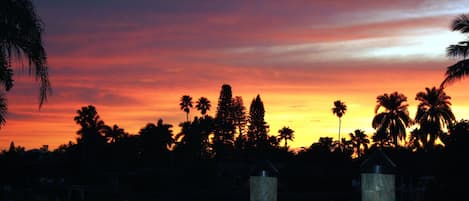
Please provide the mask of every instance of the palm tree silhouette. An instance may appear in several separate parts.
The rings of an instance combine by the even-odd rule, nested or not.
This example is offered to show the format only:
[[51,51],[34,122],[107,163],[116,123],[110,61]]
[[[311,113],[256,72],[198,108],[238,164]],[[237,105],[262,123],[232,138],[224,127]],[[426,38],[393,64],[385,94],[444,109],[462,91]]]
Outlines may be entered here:
[[164,123],[162,119],[159,119],[156,125],[153,123],[149,123],[138,132],[141,138],[143,152],[142,150],[142,156],[145,160],[149,160],[151,162],[155,162],[153,157],[166,157],[174,143],[173,135],[172,130],[172,125]]
[[[460,79],[469,74],[469,60],[466,58],[469,54],[469,40],[465,40],[458,43],[459,44],[451,45],[447,48],[447,56],[452,58],[463,59],[458,62],[448,67],[445,74],[445,78],[440,87],[442,87],[450,83]],[[469,16],[464,14],[459,16],[453,20],[450,27],[452,31],[459,31],[462,33],[469,33]]]
[[[51,91],[50,83],[48,77],[47,57],[43,46],[42,39],[43,25],[30,0],[4,0],[0,2],[0,60],[0,83],[5,91],[9,91],[13,86],[13,73],[12,66],[14,58],[22,65],[23,58],[27,59],[30,71],[34,71],[34,76],[40,80],[39,108],[47,100],[47,96]],[[6,98],[0,98],[2,111],[0,111],[0,125],[5,124],[5,114],[7,106],[5,102]]]
[[450,101],[451,97],[444,92],[442,88],[432,87],[434,88],[425,88],[425,91],[417,93],[415,100],[420,101],[416,115],[415,119],[420,125],[420,129],[422,133],[421,140],[425,150],[427,151],[433,147],[436,139],[443,134],[443,129],[450,127],[455,120],[455,118],[450,107],[451,103]]
[[174,139],[176,143],[176,149],[174,150],[178,151],[182,150],[185,152],[191,152],[188,154],[198,154],[200,151],[200,145],[202,145],[202,138],[200,129],[197,125],[198,120],[199,121],[198,117],[195,117],[193,122],[188,122],[188,121],[180,123],[179,125],[181,128],[180,133],[177,134],[174,138]]
[[105,137],[107,138],[110,143],[115,143],[121,140],[127,136],[128,135],[124,130],[124,129],[119,127],[119,126],[115,124],[113,127],[108,127],[105,133]]
[[188,95],[184,95],[181,97],[181,101],[179,105],[180,105],[180,109],[184,111],[186,114],[186,121],[189,121],[189,116],[190,110],[193,106],[192,97]]
[[74,121],[82,127],[77,132],[78,135],[80,135],[80,138],[78,138],[78,142],[87,143],[101,143],[105,142],[104,136],[106,131],[108,127],[100,117],[97,112],[96,108],[92,105],[87,105],[89,106],[84,107],[76,111],[78,115],[74,117]]
[[[406,132],[406,128],[410,126],[412,122],[409,116],[407,100],[406,96],[398,92],[394,92],[390,94],[384,94],[377,97],[377,104],[375,108],[375,116],[372,122],[372,127],[377,130],[377,133],[381,133],[387,136],[392,138],[393,142],[396,147],[398,146],[398,140],[405,140]],[[378,112],[381,107],[385,110],[379,113]]]
[[[370,143],[369,139],[367,139],[368,137],[363,130],[357,129],[354,132],[349,134],[351,139],[351,141],[350,139],[352,145],[356,151],[358,157],[361,157],[363,153],[366,153],[368,149],[368,144]],[[362,148],[363,146],[363,150]]]
[[206,97],[200,97],[196,103],[196,109],[200,111],[203,116],[205,116],[207,112],[208,111],[209,111],[211,107],[211,103],[210,102]]
[[179,125],[181,128],[180,132],[175,136],[175,140],[177,143],[176,147],[174,150],[180,153],[183,153],[190,156],[194,156],[198,159],[206,158],[210,155],[209,151],[209,142],[208,138],[212,130],[213,117],[206,116],[205,118],[201,118],[195,117],[192,122],[184,122]]
[[84,149],[82,149],[82,160],[84,161],[83,165],[87,167],[94,164],[98,158],[99,154],[106,142],[106,138],[104,136],[106,131],[109,128],[99,116],[95,107],[91,105],[86,106],[77,111],[77,116],[74,117],[74,121],[82,127],[76,132],[79,136],[77,139],[77,144]]
[[339,126],[338,139],[340,145],[340,140],[341,140],[340,136],[341,124],[341,118],[345,113],[347,109],[347,107],[344,102],[340,101],[341,100],[338,100],[334,101],[334,107],[332,109],[333,114],[335,114],[339,119]]
[[284,140],[284,148],[286,149],[288,148],[287,141],[293,141],[294,139],[294,130],[293,130],[290,128],[285,126],[279,130],[278,131],[279,134],[278,139],[279,141]]

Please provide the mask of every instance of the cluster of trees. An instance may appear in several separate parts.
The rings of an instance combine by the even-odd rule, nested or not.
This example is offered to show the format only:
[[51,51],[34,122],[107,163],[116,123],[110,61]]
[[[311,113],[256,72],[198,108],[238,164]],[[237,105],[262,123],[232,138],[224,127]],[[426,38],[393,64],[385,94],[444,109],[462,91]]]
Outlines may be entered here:
[[[269,125],[264,121],[265,108],[260,96],[256,96],[252,101],[248,113],[241,96],[233,97],[231,86],[226,84],[222,86],[215,117],[208,115],[207,111],[211,110],[211,102],[205,97],[201,97],[194,103],[191,96],[187,95],[182,96],[179,104],[182,111],[186,112],[186,121],[179,124],[180,132],[173,135],[172,125],[164,123],[162,119],[155,123],[149,123],[136,134],[130,134],[117,125],[109,126],[100,117],[95,107],[91,105],[83,107],[79,110],[73,120],[80,126],[76,143],[61,145],[57,151],[62,152],[68,152],[72,150],[79,150],[81,159],[93,162],[93,158],[99,156],[101,152],[107,152],[111,150],[116,156],[132,158],[148,163],[164,160],[170,160],[170,155],[174,154],[189,160],[212,159],[230,159],[238,157],[265,157],[274,152],[283,152],[292,154],[288,149],[288,141],[294,140],[294,131],[288,127],[284,127],[278,131],[278,136],[269,135]],[[200,111],[200,115],[196,115],[191,121],[188,114],[194,109],[194,104],[196,109]],[[283,147],[279,144],[283,140]]]
[[[117,125],[107,125],[100,117],[95,107],[91,105],[83,107],[79,110],[73,120],[80,126],[76,143],[70,142],[59,147],[56,152],[76,152],[76,156],[83,160],[92,161],[101,154],[112,152],[116,157],[127,158],[127,160],[140,160],[146,163],[155,163],[160,160],[170,160],[170,155],[175,154],[186,159],[196,160],[211,159],[256,158],[271,157],[276,153],[295,154],[289,149],[288,142],[294,140],[294,130],[286,126],[277,131],[277,135],[269,135],[269,124],[264,120],[265,110],[264,105],[259,94],[252,100],[248,112],[241,96],[233,96],[231,86],[225,83],[221,88],[215,116],[210,116],[207,112],[212,109],[211,101],[204,97],[200,97],[195,103],[190,95],[185,95],[181,97],[179,105],[181,110],[186,113],[186,121],[179,124],[180,129],[179,133],[173,134],[173,125],[165,123],[160,119],[156,122],[145,125],[138,133],[130,134]],[[392,148],[403,148],[412,151],[423,151],[427,152],[456,144],[458,137],[462,139],[469,125],[464,119],[457,123],[450,107],[450,98],[442,88],[432,87],[416,94],[415,99],[419,101],[418,109],[414,119],[409,116],[407,100],[406,96],[397,92],[377,96],[377,103],[372,125],[377,131],[369,138],[362,129],[358,129],[348,134],[348,138],[340,138],[340,119],[346,113],[347,107],[343,101],[336,100],[331,112],[339,117],[339,140],[334,140],[330,137],[322,137],[310,146],[301,150],[298,154],[302,154],[321,150],[321,152],[339,152],[350,158],[362,157],[371,147]],[[189,115],[195,108],[201,115],[194,115],[193,120],[189,119]],[[416,126],[408,135],[406,130],[411,126]]]
[[[204,97],[200,97],[195,103],[190,95],[182,95],[179,105],[181,110],[186,113],[186,121],[179,124],[180,132],[173,135],[172,125],[164,123],[162,119],[155,123],[149,123],[136,134],[129,134],[117,125],[107,126],[98,114],[95,107],[91,105],[79,109],[74,119],[81,128],[77,131],[78,136],[76,144],[72,143],[60,146],[59,150],[67,151],[72,147],[79,147],[82,151],[82,158],[91,159],[97,151],[109,146],[116,153],[120,153],[129,157],[149,162],[158,159],[169,159],[169,154],[175,154],[186,159],[221,159],[269,157],[273,153],[283,152],[291,155],[295,154],[289,149],[288,141],[294,141],[294,130],[286,126],[280,129],[275,136],[269,133],[269,124],[264,120],[265,110],[264,105],[259,94],[252,100],[248,112],[240,96],[233,97],[231,85],[224,84],[221,89],[215,116],[211,116],[206,113],[212,109],[211,101]],[[409,115],[406,95],[396,92],[381,95],[377,97],[377,103],[372,125],[377,131],[369,138],[362,129],[357,129],[348,135],[348,139],[344,138],[335,141],[330,137],[322,137],[308,148],[303,148],[299,154],[319,150],[342,153],[349,157],[360,157],[372,147],[391,148],[403,148],[412,151],[423,151],[427,152],[454,143],[457,136],[452,133],[464,133],[467,127],[467,121],[456,122],[450,107],[450,98],[442,88],[433,87],[417,94],[415,99],[419,101],[418,109],[414,120]],[[339,100],[334,102],[333,113],[339,117],[339,137],[340,135],[340,119],[345,113],[347,108],[344,102]],[[190,120],[188,115],[196,109],[201,113]],[[412,125],[416,126],[408,136],[406,131]]]
[[[457,122],[451,108],[450,96],[445,93],[443,88],[432,87],[416,94],[415,100],[419,101],[415,118],[411,119],[408,109],[407,97],[403,94],[398,92],[394,92],[389,94],[386,93],[377,97],[377,103],[375,109],[375,116],[372,121],[372,127],[377,130],[372,136],[373,146],[380,147],[404,147],[414,151],[430,151],[435,148],[443,146],[451,142],[451,129],[457,125],[466,121]],[[345,113],[347,107],[344,102],[337,100],[334,104],[332,111],[339,119],[339,137],[340,141],[333,143],[342,150],[347,147],[351,147],[358,150],[357,155],[367,148],[370,142],[362,130],[358,130],[350,134],[350,140],[348,141],[344,138],[340,138],[340,119]],[[414,125],[416,127],[408,134],[407,129]],[[360,147],[363,143],[363,148]]]
[[[390,94],[384,94],[377,97],[377,104],[375,110],[375,116],[372,122],[372,127],[377,131],[373,134],[372,138],[376,146],[381,147],[398,147],[403,145],[411,150],[416,151],[422,150],[429,151],[437,147],[441,147],[445,145],[454,144],[455,138],[462,132],[461,128],[465,128],[467,121],[463,120],[457,122],[451,108],[450,96],[446,95],[444,91],[444,87],[453,82],[463,78],[469,74],[469,61],[467,58],[469,54],[469,41],[465,40],[453,45],[448,46],[447,51],[447,56],[453,58],[462,60],[446,68],[445,78],[439,87],[425,88],[425,91],[417,93],[415,100],[419,101],[417,108],[417,112],[414,119],[409,116],[407,98],[404,94],[398,92],[394,92]],[[468,15],[460,15],[451,22],[451,31],[459,31],[462,33],[469,33],[469,19]],[[342,141],[346,140],[340,138],[340,133],[341,117],[344,115],[347,108],[344,102],[337,100],[334,104],[332,111],[339,119],[339,139]],[[407,135],[406,129],[416,124],[418,126]],[[340,141],[335,144],[341,145]],[[353,135],[349,136],[353,139]],[[439,139],[440,143],[436,143]]]
[[404,94],[396,92],[389,94],[385,94],[377,97],[377,103],[375,111],[375,117],[373,118],[372,125],[376,130],[373,140],[377,142],[379,146],[392,146],[397,147],[401,144],[407,144],[407,134],[406,129],[415,124],[419,126],[412,131],[408,145],[413,149],[423,149],[428,151],[434,147],[437,139],[444,141],[447,137],[447,128],[451,127],[455,122],[455,118],[450,107],[450,97],[445,93],[443,88],[431,87],[433,88],[426,88],[425,91],[417,93],[415,100],[419,101],[416,114],[414,120],[409,116],[407,98]]

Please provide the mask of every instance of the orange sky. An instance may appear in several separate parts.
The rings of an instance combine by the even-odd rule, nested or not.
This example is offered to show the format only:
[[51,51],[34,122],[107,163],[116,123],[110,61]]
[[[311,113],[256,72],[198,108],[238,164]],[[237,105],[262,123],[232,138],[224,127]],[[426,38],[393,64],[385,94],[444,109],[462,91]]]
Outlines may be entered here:
[[[130,133],[135,133],[149,122],[156,122],[158,118],[174,125],[176,134],[178,124],[185,120],[185,114],[178,108],[181,95],[190,94],[195,100],[204,95],[211,100],[214,112],[221,86],[224,82],[232,86],[234,96],[242,96],[247,109],[253,97],[260,93],[266,109],[266,120],[270,126],[270,133],[275,135],[282,126],[290,126],[295,132],[296,139],[290,146],[297,147],[308,146],[322,136],[337,137],[338,119],[330,112],[334,101],[338,99],[346,102],[348,110],[343,118],[342,136],[361,128],[372,136],[371,124],[377,95],[397,91],[408,96],[410,116],[415,116],[415,94],[425,88],[440,85],[446,67],[456,61],[445,58],[445,47],[463,39],[464,35],[450,32],[448,26],[454,17],[469,10],[460,6],[469,1],[403,1],[397,2],[377,1],[233,1],[223,2],[203,1],[141,1],[131,4],[126,1],[101,2],[84,1],[79,4],[71,1],[53,2],[34,1],[45,24],[45,45],[48,52],[53,93],[42,109],[38,111],[37,83],[25,73],[17,72],[15,86],[7,95],[9,106],[8,122],[0,131],[0,149],[7,148],[11,141],[28,148],[36,148],[46,144],[53,148],[74,139],[79,128],[73,121],[77,109],[90,104],[95,105],[101,118],[109,125],[117,124]],[[465,88],[467,80],[450,85],[445,92],[452,97],[453,109],[457,119],[467,119],[469,115],[469,103]]]

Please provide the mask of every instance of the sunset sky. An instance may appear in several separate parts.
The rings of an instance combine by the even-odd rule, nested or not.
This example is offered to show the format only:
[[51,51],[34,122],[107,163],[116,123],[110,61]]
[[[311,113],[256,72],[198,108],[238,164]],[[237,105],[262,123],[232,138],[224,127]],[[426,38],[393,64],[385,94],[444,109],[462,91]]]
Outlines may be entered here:
[[[371,127],[377,95],[398,91],[408,96],[410,116],[414,118],[417,104],[414,99],[417,92],[441,84],[446,67],[457,61],[444,56],[448,45],[464,40],[466,36],[449,30],[449,23],[458,15],[469,12],[469,1],[445,0],[352,1],[340,0],[283,1],[239,0],[228,1],[210,0],[159,0],[129,1],[125,0],[35,1],[35,6],[45,25],[44,42],[48,57],[53,93],[42,109],[38,110],[38,83],[19,68],[15,75],[15,87],[7,94],[9,109],[6,125],[0,130],[0,149],[8,148],[10,142],[29,148],[37,148],[47,143],[51,149],[75,139],[79,127],[73,120],[77,110],[86,105],[95,105],[102,119],[109,125],[117,124],[131,134],[136,133],[149,122],[155,122],[160,118],[174,126],[174,133],[179,132],[178,124],[185,120],[185,113],[179,109],[180,96],[188,94],[195,100],[204,95],[213,103],[210,114],[214,115],[222,84],[231,84],[234,96],[242,96],[246,107],[256,95],[260,94],[266,109],[265,119],[270,126],[270,134],[275,135],[281,127],[288,126],[296,132],[292,147],[308,146],[322,136],[337,137],[338,119],[330,112],[334,101],[339,99],[347,103],[348,109],[343,118],[342,136],[361,128],[370,136],[375,132]],[[452,98],[452,108],[457,119],[469,119],[469,81],[462,80],[447,87],[446,91]],[[199,115],[194,109],[190,116]]]

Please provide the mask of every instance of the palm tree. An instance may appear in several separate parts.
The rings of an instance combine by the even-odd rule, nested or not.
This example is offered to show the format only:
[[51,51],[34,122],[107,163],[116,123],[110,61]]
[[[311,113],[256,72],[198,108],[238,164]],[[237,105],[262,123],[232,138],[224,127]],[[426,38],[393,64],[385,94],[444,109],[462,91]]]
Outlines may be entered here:
[[[377,104],[375,108],[375,116],[372,122],[372,127],[377,130],[377,133],[381,133],[388,137],[388,138],[392,138],[393,143],[397,148],[398,144],[398,140],[405,140],[406,132],[406,128],[412,124],[412,120],[410,119],[408,110],[407,97],[399,92],[394,92],[390,94],[384,94],[377,97]],[[378,113],[380,108],[384,108],[384,111]]]
[[420,124],[420,128],[423,133],[422,137],[419,139],[421,140],[425,150],[427,151],[433,147],[437,138],[444,132],[443,129],[451,126],[455,119],[450,107],[451,103],[450,101],[451,97],[447,95],[443,90],[443,88],[438,88],[434,87],[432,88],[426,88],[424,92],[419,92],[416,96],[416,100],[420,101],[416,115],[415,120]]
[[193,106],[192,97],[188,95],[184,95],[181,97],[181,101],[179,105],[180,105],[180,109],[183,110],[186,114],[186,121],[189,121],[189,114],[190,110]]
[[[370,143],[369,139],[367,139],[368,137],[363,130],[357,129],[354,132],[349,134],[351,139],[351,141],[350,139],[352,145],[356,151],[358,157],[361,157],[363,153],[366,153],[368,149],[368,144]],[[362,148],[363,146],[363,150]]]
[[111,143],[115,143],[121,140],[127,136],[128,135],[124,130],[124,129],[119,127],[119,126],[115,124],[113,127],[108,127],[107,131],[105,132],[105,136],[108,140]]
[[[469,60],[466,58],[469,54],[469,40],[464,40],[466,41],[462,41],[455,45],[450,45],[447,49],[447,56],[452,58],[463,59],[458,62],[448,67],[446,72],[444,81],[441,83],[441,87],[446,85],[457,80],[461,79],[469,74]],[[453,20],[450,27],[452,31],[459,31],[462,33],[469,33],[469,15],[463,15],[465,14],[459,16]]]
[[198,117],[195,117],[193,122],[188,122],[188,121],[180,123],[179,125],[181,128],[180,133],[176,135],[174,139],[176,143],[176,146],[175,151],[177,151],[185,154],[194,156],[194,155],[198,156],[201,152],[202,142],[202,133],[199,126],[198,125],[199,120]]
[[209,111],[211,107],[211,102],[205,97],[200,97],[196,103],[196,109],[200,111],[202,115],[206,116],[207,111]]
[[[27,60],[31,72],[33,71],[36,78],[40,79],[39,108],[47,100],[47,96],[51,91],[50,83],[48,77],[47,57],[43,46],[42,39],[43,25],[35,10],[34,6],[30,0],[2,0],[0,3],[0,75],[0,83],[5,91],[9,91],[13,86],[13,74],[12,65],[17,57],[18,64],[22,65],[23,58]],[[7,107],[5,102],[6,98],[0,98],[1,103],[0,120],[0,126],[5,123],[5,115]]]
[[74,122],[82,127],[76,132],[80,136],[78,139],[78,143],[93,144],[98,144],[105,143],[105,139],[104,136],[106,131],[109,128],[100,117],[97,112],[96,108],[92,105],[87,105],[89,106],[84,107],[76,111],[78,115],[74,117]]
[[285,126],[279,130],[278,131],[279,134],[278,139],[279,141],[284,140],[284,148],[286,149],[288,148],[287,143],[287,141],[293,141],[294,139],[294,130],[293,130],[290,128]]
[[170,124],[163,123],[163,121],[164,120],[160,119],[157,121],[157,125],[156,129],[158,134],[159,134],[157,142],[158,141],[161,145],[165,145],[168,150],[171,148],[174,143],[173,134],[171,128],[174,127]]
[[340,136],[341,124],[341,118],[345,113],[347,109],[347,107],[344,102],[343,102],[339,100],[335,100],[337,101],[334,101],[334,107],[332,109],[333,114],[337,116],[339,119],[339,126],[338,139],[340,145],[340,140],[341,140]]
[[197,158],[197,159],[208,158],[210,154],[210,144],[208,139],[210,134],[212,130],[213,119],[207,115],[206,118],[201,118],[195,117],[192,122],[185,122],[178,124],[181,128],[180,132],[175,137],[176,146],[174,151],[181,153],[187,156],[193,156]]
[[141,139],[143,151],[142,155],[146,160],[155,157],[166,157],[174,143],[173,134],[171,129],[173,125],[163,123],[163,119],[159,119],[156,125],[153,123],[148,123],[144,128],[140,129],[139,134]]
[[96,109],[93,105],[89,105],[76,111],[78,115],[74,117],[74,121],[82,127],[76,132],[79,136],[77,139],[77,145],[82,148],[82,159],[85,163],[86,166],[94,164],[98,158],[106,142],[106,138],[104,136],[109,127],[103,121],[98,114]]

